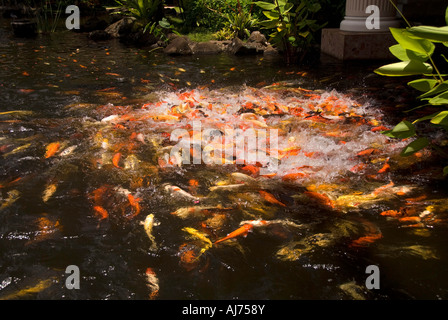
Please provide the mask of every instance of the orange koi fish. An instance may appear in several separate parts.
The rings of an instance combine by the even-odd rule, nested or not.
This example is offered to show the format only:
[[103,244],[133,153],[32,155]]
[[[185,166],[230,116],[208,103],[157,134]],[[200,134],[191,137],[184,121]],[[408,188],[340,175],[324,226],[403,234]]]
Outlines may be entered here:
[[108,214],[107,210],[100,206],[94,206],[94,208],[93,208],[96,215],[100,217],[100,221],[101,220],[108,218]]
[[390,129],[384,126],[378,126],[371,129],[372,132],[382,131],[386,131]]
[[315,200],[319,203],[329,207],[334,208],[335,206],[333,200],[332,200],[327,196],[324,194],[319,193],[311,191],[306,191],[303,193],[312,199]]
[[298,172],[296,173],[290,173],[283,176],[282,179],[284,181],[294,181],[300,178],[302,178],[308,176],[304,173],[302,172]]
[[389,171],[390,170],[390,166],[387,161],[382,168],[377,172],[380,173],[385,173]]
[[286,207],[286,205],[281,202],[274,197],[271,193],[261,190],[259,190],[259,192],[266,201],[273,204],[277,204],[281,206]]
[[377,188],[372,192],[372,195],[378,196],[377,195],[394,186],[394,183],[392,181],[388,184]]
[[140,213],[141,209],[140,204],[139,206],[139,201],[141,201],[141,198],[135,198],[133,195],[129,194],[128,195],[128,200],[130,204],[135,210],[135,211],[131,216],[131,217],[135,217],[136,216]]
[[247,165],[241,168],[243,171],[247,171],[249,172],[254,176],[258,175],[260,170],[260,168],[256,166],[252,165]]
[[121,157],[121,153],[116,153],[113,157],[112,162],[115,167],[120,168],[119,166],[119,162]]
[[148,267],[145,272],[146,276],[146,284],[150,292],[149,298],[150,300],[154,300],[158,296],[159,292],[159,280],[156,274],[152,268]]
[[389,216],[394,217],[401,216],[401,212],[394,210],[386,210],[388,211],[384,211],[379,214],[382,216]]
[[241,236],[247,236],[248,233],[253,229],[253,225],[251,224],[244,224],[244,225],[234,231],[230,233],[225,237],[218,240],[213,243],[216,244],[224,241],[227,240]]
[[363,247],[368,245],[376,241],[377,240],[382,238],[382,234],[380,233],[373,233],[359,238],[353,241],[350,246],[353,247]]
[[53,142],[55,143],[51,143],[46,147],[46,151],[45,158],[49,158],[56,154],[60,147],[60,143],[58,142]]
[[377,153],[380,151],[377,149],[371,148],[369,149],[368,149],[361,151],[356,154],[359,156],[364,156],[371,155],[375,153]]

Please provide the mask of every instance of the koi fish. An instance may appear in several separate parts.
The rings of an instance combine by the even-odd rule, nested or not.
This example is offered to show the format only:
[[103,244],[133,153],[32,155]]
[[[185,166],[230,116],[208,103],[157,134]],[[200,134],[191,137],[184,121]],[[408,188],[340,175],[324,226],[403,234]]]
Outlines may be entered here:
[[388,211],[384,211],[379,214],[382,216],[387,216],[394,217],[401,216],[401,212],[394,210],[386,210]]
[[128,200],[130,204],[135,210],[135,212],[130,216],[131,218],[136,216],[140,213],[141,209],[140,204],[139,206],[139,201],[141,201],[141,198],[135,198],[132,194],[128,194]]
[[5,158],[11,155],[13,155],[22,151],[30,147],[31,145],[31,143],[27,144],[26,144],[18,147],[14,149],[6,154],[3,155],[4,158],[5,156]]
[[99,215],[100,220],[106,219],[109,216],[107,210],[100,206],[94,206],[94,212],[98,217]]
[[31,287],[27,287],[15,293],[13,293],[9,295],[1,297],[0,300],[10,300],[23,298],[31,294],[36,294],[50,287],[55,279],[50,278],[50,279],[43,280],[39,281],[36,285]]
[[145,272],[146,278],[146,284],[148,288],[150,291],[149,299],[151,300],[155,299],[158,295],[160,287],[159,286],[159,280],[156,274],[153,269],[148,267]]
[[182,230],[189,233],[189,234],[195,238],[199,239],[204,245],[201,249],[199,253],[195,256],[195,260],[199,259],[200,256],[209,249],[213,246],[213,244],[206,234],[202,233],[195,229],[190,227],[184,227]]
[[385,173],[389,171],[390,170],[390,166],[387,161],[383,166],[378,172],[379,173]]
[[73,146],[68,147],[62,151],[59,155],[64,157],[69,155],[73,153],[76,148],[78,147],[77,145],[73,145]]
[[259,174],[260,168],[256,166],[251,165],[247,165],[243,167],[242,166],[241,170],[249,172],[253,175],[255,176]]
[[[38,222],[39,230],[35,237],[32,241],[33,242],[40,241],[41,241],[49,237],[49,236],[57,231],[62,229],[59,220],[57,220],[56,223],[45,217],[40,217],[37,222]],[[31,241],[30,241],[26,243],[28,245]]]
[[350,245],[352,247],[362,247],[367,246],[377,240],[382,238],[382,234],[380,233],[372,233],[365,236],[359,238],[353,241]]
[[200,218],[205,217],[211,214],[212,212],[217,211],[221,211],[232,210],[232,208],[223,208],[220,206],[213,207],[209,207],[193,206],[194,207],[190,207],[180,208],[173,212],[171,214],[181,218],[183,219],[192,218]]
[[42,197],[43,202],[47,202],[55,192],[57,188],[57,185],[53,183],[51,184],[49,184],[44,191]]
[[154,224],[155,226],[154,220],[154,216],[153,214],[149,214],[145,219],[145,220],[140,222],[141,225],[143,225],[145,231],[152,244],[151,245],[151,250],[153,250],[157,249],[157,246],[154,235],[152,234],[153,228]]
[[244,224],[244,225],[234,231],[230,233],[226,236],[214,242],[214,244],[215,244],[234,238],[241,236],[247,236],[248,233],[252,230],[254,226],[251,224]]
[[8,195],[8,196],[3,202],[0,207],[0,211],[8,207],[18,200],[21,194],[20,193],[18,190],[12,190],[7,193]]
[[176,186],[170,185],[165,185],[164,189],[171,194],[172,197],[174,197],[179,200],[198,201],[199,201],[199,198],[194,196],[187,192]]
[[283,181],[287,181],[290,182],[295,181],[301,178],[303,178],[307,176],[308,175],[302,172],[297,172],[295,173],[290,173],[283,176],[282,179]]
[[115,167],[120,168],[119,163],[119,162],[121,158],[121,153],[117,153],[113,156],[112,161],[112,162]]
[[372,195],[376,196],[388,190],[394,186],[394,184],[392,181],[388,184],[377,188],[372,192]]
[[334,208],[335,206],[334,202],[328,196],[324,194],[319,193],[312,191],[305,191],[304,194],[308,196],[310,198],[316,201],[320,204],[322,204],[331,208]]
[[199,231],[193,228],[189,227],[185,227],[181,230],[188,233],[194,237],[200,240],[211,247],[213,244],[206,234]]
[[377,153],[380,151],[377,149],[371,148],[369,149],[368,149],[361,151],[357,153],[357,156],[364,156],[371,155],[375,153]]
[[287,206],[275,198],[272,194],[266,191],[260,190],[259,191],[260,195],[267,201],[270,203],[279,205],[285,207]]
[[58,142],[54,142],[47,145],[46,150],[45,157],[46,159],[51,157],[55,155],[59,149],[60,147],[60,143]]

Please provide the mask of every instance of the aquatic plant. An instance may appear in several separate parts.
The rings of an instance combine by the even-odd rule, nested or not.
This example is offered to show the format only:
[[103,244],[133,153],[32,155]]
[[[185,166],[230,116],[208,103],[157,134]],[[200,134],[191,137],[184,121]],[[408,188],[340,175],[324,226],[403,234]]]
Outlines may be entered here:
[[56,8],[51,1],[47,0],[36,1],[26,0],[25,5],[29,7],[35,7],[35,17],[37,25],[38,32],[45,33],[51,33],[56,31],[57,27],[62,20],[62,14],[65,13],[65,8],[69,5],[69,1],[58,1]]
[[[391,28],[390,30],[393,36],[398,43],[390,48],[391,53],[401,61],[383,66],[375,70],[377,74],[385,76],[414,76],[421,75],[423,78],[411,81],[408,85],[423,93],[417,98],[426,103],[409,111],[429,106],[433,108],[440,108],[437,112],[418,118],[412,122],[405,120],[396,125],[392,130],[383,131],[387,136],[400,139],[416,138],[404,148],[401,154],[404,156],[412,155],[425,148],[431,146],[445,156],[448,156],[436,142],[421,134],[417,129],[417,124],[428,121],[433,127],[443,129],[448,132],[448,80],[446,80],[446,74],[441,73],[433,58],[437,45],[441,44],[448,47],[448,7],[445,14],[447,26],[443,27],[423,26],[412,26],[400,11],[400,13],[409,27],[403,28]],[[448,165],[444,169],[444,174],[448,175]],[[441,56],[448,64],[448,59],[442,54]],[[396,5],[391,1],[394,6]]]
[[[326,24],[320,25],[313,19],[313,15],[321,10],[321,5],[317,2],[310,0],[302,0],[297,3],[287,0],[274,0],[274,3],[261,1],[253,2],[258,6],[264,9],[263,13],[268,19],[259,23],[263,28],[274,31],[270,35],[270,41],[276,45],[284,52],[286,63],[290,64],[297,60],[302,61],[314,39],[314,33],[322,28]],[[301,51],[301,57],[298,56]]]

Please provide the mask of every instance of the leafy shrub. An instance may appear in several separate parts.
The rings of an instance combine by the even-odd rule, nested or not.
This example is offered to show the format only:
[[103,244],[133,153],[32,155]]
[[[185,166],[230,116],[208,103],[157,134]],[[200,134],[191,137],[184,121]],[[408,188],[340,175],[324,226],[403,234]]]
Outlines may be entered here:
[[249,12],[252,6],[251,1],[247,0],[184,0],[185,18],[185,25],[188,29],[197,28],[206,29],[212,32],[216,32],[224,28],[228,20],[225,16],[237,12],[239,3],[245,12]]
[[[436,141],[432,141],[427,137],[423,136],[419,133],[417,125],[422,122],[427,121],[434,127],[448,132],[448,80],[444,80],[447,75],[442,74],[434,61],[433,56],[437,45],[443,45],[448,47],[448,26],[444,27],[421,26],[413,27],[405,19],[409,26],[403,29],[395,28],[391,28],[391,32],[393,36],[398,43],[390,48],[391,53],[401,61],[383,66],[375,70],[376,73],[385,76],[424,76],[407,84],[422,93],[418,98],[426,103],[419,108],[429,106],[440,110],[411,122],[405,120],[401,122],[392,129],[383,133],[390,137],[400,139],[416,138],[403,149],[402,156],[408,156],[414,154],[430,145],[437,150],[446,155]],[[448,25],[448,7],[445,16],[447,25]],[[448,166],[444,168],[444,175],[448,174]],[[448,59],[442,54],[442,58],[448,63]]]

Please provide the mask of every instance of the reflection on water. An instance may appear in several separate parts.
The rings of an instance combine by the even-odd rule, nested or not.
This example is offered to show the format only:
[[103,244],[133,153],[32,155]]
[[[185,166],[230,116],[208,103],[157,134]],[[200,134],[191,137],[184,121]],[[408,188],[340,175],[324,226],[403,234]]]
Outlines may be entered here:
[[[396,79],[379,78],[371,73],[375,66],[364,66],[360,63],[344,64],[323,58],[318,66],[284,67],[274,58],[259,56],[246,57],[218,56],[167,57],[160,53],[123,46],[117,42],[94,43],[82,36],[66,33],[32,39],[14,39],[7,37],[0,46],[1,127],[0,297],[38,299],[342,299],[447,298],[446,212],[448,204],[439,167],[429,151],[404,159],[398,155],[404,143],[386,139],[380,132],[395,123],[390,110],[413,102],[413,95]],[[233,138],[226,141],[224,132],[253,132],[259,143],[245,151],[261,152],[265,161],[250,161],[238,152]],[[182,135],[184,150],[212,157],[213,163],[182,163],[182,153],[175,150]],[[368,291],[365,286],[367,265],[378,265],[381,272],[381,289]],[[66,266],[79,265],[82,290],[65,289]],[[278,143],[267,132],[275,130]],[[215,133],[205,138],[202,129]],[[194,121],[201,123],[201,129],[195,131]],[[182,133],[175,140],[172,132]]]

